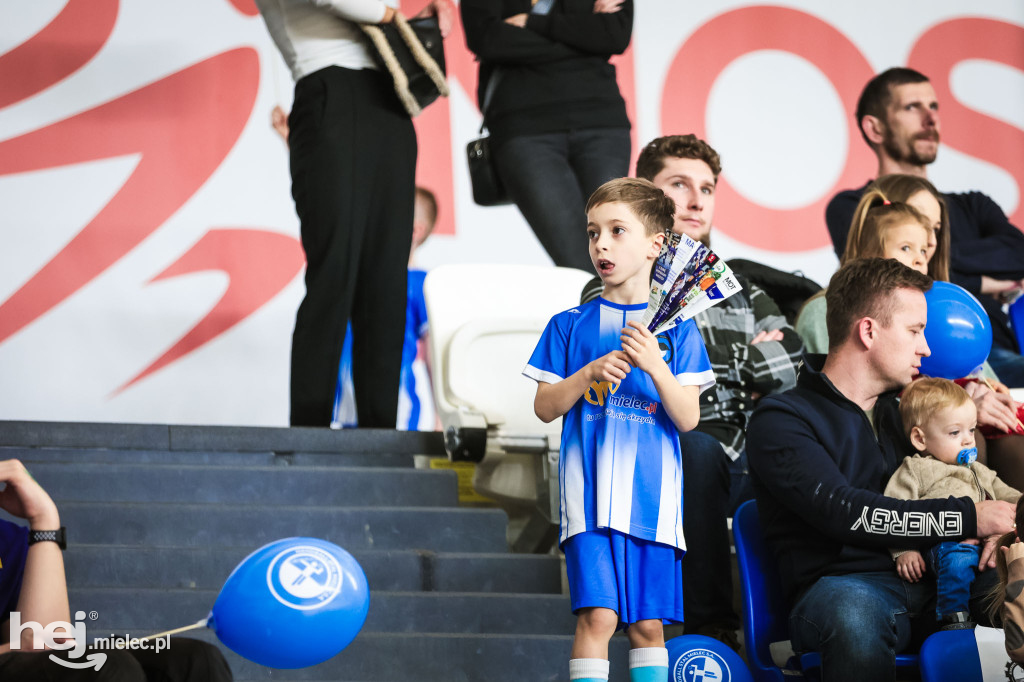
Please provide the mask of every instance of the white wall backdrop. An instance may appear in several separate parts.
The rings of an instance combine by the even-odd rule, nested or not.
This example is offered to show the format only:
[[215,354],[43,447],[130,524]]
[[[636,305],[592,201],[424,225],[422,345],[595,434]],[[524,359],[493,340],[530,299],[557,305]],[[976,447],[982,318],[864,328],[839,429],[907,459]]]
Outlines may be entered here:
[[[301,248],[289,188],[286,148],[268,124],[273,105],[290,106],[291,81],[250,0],[37,0],[0,2],[0,419],[76,420],[286,425],[288,360],[293,315],[303,293]],[[930,75],[942,101],[943,148],[929,175],[943,191],[983,189],[1020,225],[1024,225],[1024,6],[1016,0],[994,0],[967,8],[957,0],[839,3],[783,0],[770,6],[738,1],[638,0],[632,49],[616,63],[634,124],[634,146],[663,133],[698,132],[724,157],[714,244],[720,255],[758,260],[826,282],[836,265],[823,220],[824,204],[837,189],[860,185],[874,173],[874,160],[852,127],[852,104],[872,72],[907,64]],[[452,262],[548,262],[515,208],[483,209],[472,204],[463,150],[480,125],[474,102],[475,66],[458,30],[446,43],[452,98],[434,105],[416,122],[420,140],[419,182],[437,192],[442,223],[417,257],[424,268]],[[424,0],[404,0],[403,10],[414,13]]]

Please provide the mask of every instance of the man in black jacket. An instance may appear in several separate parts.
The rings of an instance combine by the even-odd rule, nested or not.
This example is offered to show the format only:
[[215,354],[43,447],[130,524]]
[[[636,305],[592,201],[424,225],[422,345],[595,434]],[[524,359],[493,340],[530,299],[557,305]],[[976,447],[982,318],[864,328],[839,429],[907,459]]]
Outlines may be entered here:
[[[989,362],[1001,380],[1011,386],[1024,386],[1024,359],[1003,307],[1005,301],[1019,295],[1024,285],[1024,233],[1010,223],[1001,208],[987,194],[973,192],[944,194],[950,221],[951,280],[979,297],[990,317],[993,329],[993,347]],[[926,76],[909,68],[891,68],[873,78],[865,87],[858,101],[856,119],[863,138],[878,157],[878,176],[897,173],[927,177],[927,167],[937,159],[941,129],[938,103],[934,89]],[[826,210],[826,220],[837,256],[842,254],[855,208],[866,187],[840,192],[831,200]]]
[[[908,451],[898,413],[897,392],[911,381],[929,350],[923,334],[928,312],[924,295],[931,280],[894,260],[864,259],[847,264],[834,275],[827,290],[830,347],[828,357],[810,356],[793,390],[763,398],[748,427],[747,449],[763,531],[779,567],[784,589],[793,607],[788,621],[795,651],[819,651],[824,680],[894,680],[894,655],[910,644],[912,618],[923,615],[925,623],[934,623],[934,581],[905,582],[897,575],[888,547],[926,548],[940,541],[979,538],[985,543],[979,570],[994,566],[994,538],[1013,528],[1014,506],[1004,502],[957,499],[906,501],[883,497],[884,486]],[[983,595],[992,584],[992,571],[983,573],[975,583],[975,594]]]

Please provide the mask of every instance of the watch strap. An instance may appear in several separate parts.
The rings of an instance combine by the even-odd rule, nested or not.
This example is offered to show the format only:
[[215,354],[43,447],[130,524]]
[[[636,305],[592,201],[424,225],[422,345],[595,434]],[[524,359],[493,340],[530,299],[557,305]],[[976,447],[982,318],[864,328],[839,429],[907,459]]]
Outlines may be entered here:
[[29,532],[28,539],[28,544],[31,545],[40,542],[55,542],[62,550],[66,549],[66,528],[62,526],[57,530],[34,530]]

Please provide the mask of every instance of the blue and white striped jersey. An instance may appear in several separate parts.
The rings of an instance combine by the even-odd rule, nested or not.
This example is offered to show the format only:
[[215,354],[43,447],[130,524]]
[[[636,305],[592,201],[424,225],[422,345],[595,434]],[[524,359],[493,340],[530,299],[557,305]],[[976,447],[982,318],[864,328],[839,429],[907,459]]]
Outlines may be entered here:
[[[602,528],[611,528],[635,537],[685,549],[682,527],[682,482],[681,453],[677,429],[662,406],[652,379],[644,372],[634,368],[621,383],[595,382],[563,418],[560,464],[561,504],[560,542],[577,533]],[[588,363],[612,351],[621,349],[621,331],[629,320],[639,321],[648,304],[619,305],[600,298],[551,318],[523,374],[539,382],[555,383],[574,374]],[[714,375],[698,329],[690,320],[657,337],[667,363],[681,385],[697,385],[702,392],[714,384]]]

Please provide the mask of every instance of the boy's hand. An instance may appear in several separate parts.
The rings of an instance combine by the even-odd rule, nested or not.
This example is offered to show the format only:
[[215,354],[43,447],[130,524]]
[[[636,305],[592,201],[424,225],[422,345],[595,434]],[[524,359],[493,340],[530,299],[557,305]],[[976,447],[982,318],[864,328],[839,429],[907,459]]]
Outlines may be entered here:
[[1013,561],[1024,557],[1024,545],[1018,537],[1009,547],[1003,546],[1001,550],[1005,558],[1007,565]]
[[896,560],[897,572],[907,582],[914,583],[921,579],[926,571],[926,565],[923,557],[919,552],[911,550],[900,555]]
[[621,338],[623,350],[632,364],[649,374],[660,365],[665,365],[657,338],[647,329],[636,321],[628,321],[627,327],[623,329]]
[[607,381],[616,384],[621,382],[631,370],[629,359],[624,351],[613,351],[589,363],[589,375],[592,381]]

